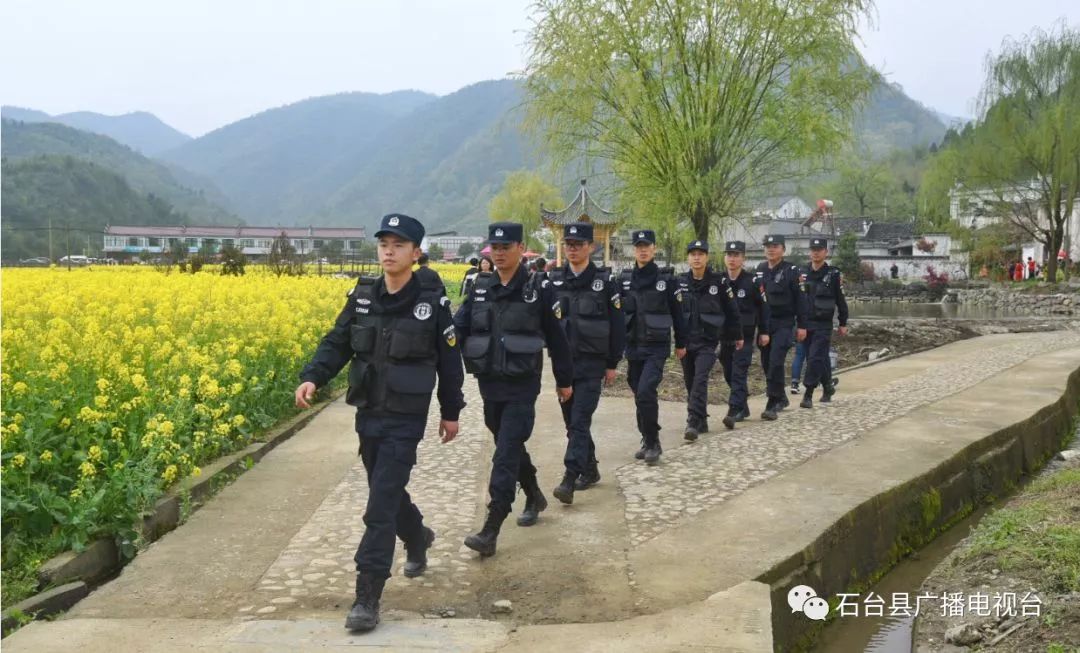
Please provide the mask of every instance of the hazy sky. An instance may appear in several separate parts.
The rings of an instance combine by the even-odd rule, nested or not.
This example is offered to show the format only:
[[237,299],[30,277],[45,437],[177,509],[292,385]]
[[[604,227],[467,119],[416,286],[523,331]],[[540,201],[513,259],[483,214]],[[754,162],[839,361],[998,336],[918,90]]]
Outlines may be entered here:
[[[111,114],[145,109],[185,132],[196,136],[250,114],[313,96],[356,90],[379,92],[413,88],[444,95],[472,82],[501,77],[522,67],[529,0],[313,0],[242,2],[237,0],[0,0],[0,102],[58,113],[85,109]],[[874,25],[863,33],[863,49],[868,59],[916,99],[947,114],[970,116],[981,81],[984,56],[1009,35],[1021,35],[1036,26],[1048,27],[1060,17],[1076,25],[1075,0],[879,0]]]

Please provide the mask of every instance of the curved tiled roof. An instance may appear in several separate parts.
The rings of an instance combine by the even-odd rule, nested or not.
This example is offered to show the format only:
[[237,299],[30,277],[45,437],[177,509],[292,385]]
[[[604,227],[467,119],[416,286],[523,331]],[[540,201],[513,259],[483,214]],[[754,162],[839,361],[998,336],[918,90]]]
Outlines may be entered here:
[[541,218],[547,223],[564,224],[580,221],[585,217],[590,222],[596,224],[617,224],[620,220],[619,216],[599,206],[588,192],[586,186],[586,180],[582,178],[579,192],[572,202],[560,211],[546,210],[542,203],[540,207]]

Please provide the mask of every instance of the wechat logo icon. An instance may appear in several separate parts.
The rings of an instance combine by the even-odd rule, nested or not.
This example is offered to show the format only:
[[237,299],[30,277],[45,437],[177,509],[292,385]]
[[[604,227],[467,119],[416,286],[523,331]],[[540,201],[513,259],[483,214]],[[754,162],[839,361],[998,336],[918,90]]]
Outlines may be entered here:
[[823,598],[818,596],[814,589],[805,585],[799,585],[790,590],[787,597],[792,613],[801,612],[807,617],[813,620],[825,620],[829,611],[828,602]]

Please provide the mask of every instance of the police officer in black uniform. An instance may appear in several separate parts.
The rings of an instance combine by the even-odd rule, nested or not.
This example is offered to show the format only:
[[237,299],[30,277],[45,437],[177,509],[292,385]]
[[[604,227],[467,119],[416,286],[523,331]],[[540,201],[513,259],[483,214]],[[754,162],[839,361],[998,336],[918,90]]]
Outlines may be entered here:
[[431,397],[437,378],[441,419],[439,429],[443,443],[454,439],[458,432],[458,416],[464,405],[462,363],[447,299],[439,286],[425,284],[411,269],[420,254],[419,246],[425,231],[421,223],[407,215],[393,214],[385,216],[377,233],[379,258],[384,274],[378,277],[362,277],[348,295],[347,303],[301,373],[295,396],[296,406],[307,409],[316,389],[328,383],[351,360],[346,401],[357,408],[355,426],[360,439],[360,451],[370,490],[364,517],[365,531],[354,558],[357,570],[356,598],[345,623],[350,630],[369,631],[378,623],[379,600],[392,566],[396,535],[402,539],[408,552],[403,574],[411,578],[423,573],[427,565],[426,553],[436,534],[422,523],[422,516],[406,489],[419,441],[423,436]]
[[662,452],[659,434],[657,390],[663,376],[665,364],[670,355],[671,335],[673,329],[677,357],[681,360],[686,354],[685,344],[686,334],[685,320],[680,306],[681,294],[670,269],[660,269],[653,260],[655,256],[655,233],[651,230],[639,230],[632,233],[635,252],[635,267],[622,271],[619,278],[627,335],[628,382],[635,396],[638,429],[642,436],[642,446],[635,454],[635,459],[644,459],[647,464],[657,464]]
[[[688,394],[687,405],[688,416],[684,437],[687,441],[695,441],[699,435],[708,432],[707,413],[709,375],[717,360],[717,347],[726,328],[742,334],[741,321],[734,293],[725,276],[713,271],[708,263],[709,246],[706,240],[691,241],[687,247],[687,260],[691,270],[680,275],[678,279],[684,317],[686,321],[688,336],[686,356],[682,358],[683,375]],[[731,414],[722,418],[726,428],[733,429],[735,422]],[[734,342],[737,349],[743,349],[743,340],[741,336]]]
[[767,235],[764,241],[766,260],[758,265],[757,270],[765,286],[771,313],[769,337],[769,344],[760,347],[762,365],[766,375],[768,401],[761,418],[768,420],[775,420],[779,411],[786,407],[789,403],[785,393],[787,386],[785,382],[787,353],[795,341],[802,342],[806,336],[806,299],[800,281],[801,271],[794,265],[782,259],[786,249],[784,235]]
[[[725,324],[725,331],[720,350],[720,361],[730,390],[728,412],[726,418],[738,423],[750,416],[748,405],[748,373],[751,363],[756,330],[758,344],[765,347],[769,342],[770,312],[764,285],[758,276],[742,268],[745,261],[745,243],[741,241],[727,241],[725,249],[725,277],[734,293],[740,315],[741,330],[734,329],[734,325]],[[742,339],[746,345],[740,348],[735,345]]]
[[799,406],[812,409],[812,395],[819,384],[823,387],[822,403],[829,403],[835,391],[829,358],[834,312],[838,317],[838,334],[844,336],[847,332],[848,309],[842,286],[842,276],[840,270],[826,262],[828,242],[823,238],[811,238],[810,243],[810,264],[805,268],[803,282],[810,306],[807,334],[807,355],[808,363],[804,378],[805,394]]
[[561,321],[570,343],[574,358],[573,396],[561,405],[568,441],[564,459],[565,471],[562,481],[552,492],[562,503],[572,504],[575,490],[589,488],[600,480],[594,444],[590,431],[592,418],[600,399],[602,383],[610,385],[615,377],[616,368],[625,348],[625,330],[618,289],[610,279],[610,271],[592,263],[590,258],[593,248],[593,227],[591,223],[577,222],[563,226],[563,241],[567,262],[562,268],[551,271],[548,276],[553,291],[560,305]]
[[422,284],[434,286],[437,285],[442,288],[442,292],[445,296],[445,286],[440,276],[437,272],[430,268],[430,259],[427,253],[422,253],[417,261],[418,267],[414,272],[420,279]]
[[520,484],[526,496],[525,508],[517,523],[521,526],[531,526],[548,504],[538,485],[536,470],[525,447],[534,425],[536,400],[541,388],[544,345],[548,348],[560,403],[572,398],[573,365],[569,344],[558,320],[559,307],[547,281],[530,274],[523,262],[523,226],[519,223],[497,222],[489,225],[489,240],[496,271],[478,275],[468,296],[454,318],[456,328],[463,340],[463,354],[466,370],[476,376],[484,405],[484,420],[495,441],[487,517],[481,531],[465,539],[465,544],[485,557],[495,555],[497,538],[502,524],[512,507],[516,483]]

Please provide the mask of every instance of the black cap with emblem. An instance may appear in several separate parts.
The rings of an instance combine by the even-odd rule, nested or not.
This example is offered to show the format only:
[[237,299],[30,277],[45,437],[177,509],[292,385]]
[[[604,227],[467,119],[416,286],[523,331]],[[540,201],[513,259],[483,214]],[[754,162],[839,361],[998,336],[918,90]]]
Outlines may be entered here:
[[765,237],[763,245],[779,245],[784,246],[786,245],[785,236],[781,234],[770,234]]
[[638,230],[633,233],[633,245],[636,245],[644,243],[649,244],[655,244],[656,240],[654,231],[645,229],[646,230]]
[[725,252],[736,253],[745,253],[746,249],[745,242],[736,240],[731,241],[727,241],[725,248]]
[[593,228],[592,224],[583,222],[574,222],[564,226],[563,233],[563,239],[566,240],[589,242],[593,241]]
[[810,249],[827,249],[828,244],[827,239],[823,238],[810,238],[809,245]]
[[488,234],[488,243],[523,243],[523,225],[519,223],[509,222],[494,222],[489,225]]
[[388,234],[393,234],[419,245],[425,236],[425,228],[418,220],[403,214],[394,213],[383,216],[379,229],[375,234],[376,239]]
[[698,239],[690,242],[687,247],[687,253],[688,253],[694,250],[699,250],[708,253],[709,251],[709,246],[707,241],[702,240]]

